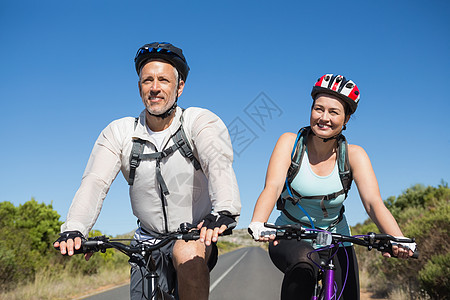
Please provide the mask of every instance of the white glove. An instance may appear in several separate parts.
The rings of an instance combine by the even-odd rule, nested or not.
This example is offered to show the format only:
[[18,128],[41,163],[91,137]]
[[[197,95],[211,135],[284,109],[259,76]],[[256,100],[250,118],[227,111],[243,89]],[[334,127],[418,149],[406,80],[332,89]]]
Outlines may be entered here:
[[[416,248],[416,243],[414,242],[410,243],[402,242],[391,242],[392,246],[393,245],[401,246],[402,248],[412,250],[410,251],[415,252]],[[400,239],[405,239],[405,237],[396,237],[398,236],[394,237]]]
[[263,222],[251,222],[248,227],[248,231],[252,236],[255,241],[259,241],[262,238],[267,237],[267,238],[271,235],[276,235],[276,230],[274,229],[265,227]]

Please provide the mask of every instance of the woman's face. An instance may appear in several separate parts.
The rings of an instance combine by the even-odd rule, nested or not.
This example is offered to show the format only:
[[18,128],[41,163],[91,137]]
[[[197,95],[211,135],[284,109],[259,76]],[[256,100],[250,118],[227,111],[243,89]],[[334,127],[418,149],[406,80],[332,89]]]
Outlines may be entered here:
[[345,103],[337,97],[327,94],[319,94],[315,100],[311,111],[310,124],[311,128],[315,134],[319,137],[324,138],[330,138],[335,136],[341,132],[343,126],[348,122],[349,116],[345,116]]

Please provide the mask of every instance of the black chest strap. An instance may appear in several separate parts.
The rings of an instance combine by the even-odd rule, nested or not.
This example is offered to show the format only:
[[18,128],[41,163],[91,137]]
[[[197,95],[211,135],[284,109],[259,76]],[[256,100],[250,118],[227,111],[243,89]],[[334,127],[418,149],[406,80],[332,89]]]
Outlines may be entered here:
[[345,194],[345,190],[341,189],[340,191],[325,195],[305,196],[300,195],[300,194],[293,189],[291,189],[291,190],[294,195],[291,200],[295,204],[300,201],[304,198],[308,199],[321,200],[320,202],[320,206],[323,213],[323,215],[326,219],[329,216],[325,206],[325,201],[328,201],[334,199],[343,194]]
[[[156,160],[156,178],[161,188],[161,192],[165,195],[169,195],[169,191],[163,177],[162,178],[160,163],[162,159],[169,156],[179,149],[181,155],[187,158],[193,163],[195,170],[199,170],[201,166],[194,154],[188,142],[182,126],[182,124],[175,134],[171,137],[174,143],[173,145],[158,152],[143,154],[143,152],[146,141],[141,139],[134,139],[130,157],[130,168],[128,184],[133,186],[137,168],[140,164],[141,160]],[[137,119],[136,117],[135,126],[137,125]]]
[[[323,228],[315,227],[317,229],[329,231],[339,223],[343,220],[345,209],[344,205],[342,205],[338,218],[333,221],[327,228]],[[310,228],[311,226],[311,224],[304,222],[303,222],[299,220],[293,216],[285,209],[282,210],[282,211],[285,216],[292,221],[296,223],[298,223],[305,227]]]

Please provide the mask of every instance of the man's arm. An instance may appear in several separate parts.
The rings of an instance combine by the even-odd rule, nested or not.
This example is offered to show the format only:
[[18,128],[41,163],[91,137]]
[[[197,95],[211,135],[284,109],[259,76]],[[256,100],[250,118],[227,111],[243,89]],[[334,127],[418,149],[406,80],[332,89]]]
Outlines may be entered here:
[[209,245],[211,241],[216,242],[219,234],[223,233],[228,228],[235,228],[241,207],[238,185],[232,165],[233,163],[233,151],[230,137],[227,128],[220,118],[208,110],[201,110],[192,123],[191,132],[203,171],[208,179],[208,187],[213,209],[212,214],[207,216],[204,221],[200,224],[201,228],[200,239]]
[[[117,124],[113,122],[106,128],[101,133],[96,142],[92,151],[79,188],[75,195],[68,213],[66,221],[61,227],[62,236],[55,242],[54,247],[59,248],[61,253],[71,255],[74,249],[79,249],[81,244],[81,239],[87,236],[98,218],[102,205],[111,184],[119,172],[121,164],[120,158],[121,144],[117,139],[115,127]],[[75,235],[67,234],[75,232],[79,233]]]

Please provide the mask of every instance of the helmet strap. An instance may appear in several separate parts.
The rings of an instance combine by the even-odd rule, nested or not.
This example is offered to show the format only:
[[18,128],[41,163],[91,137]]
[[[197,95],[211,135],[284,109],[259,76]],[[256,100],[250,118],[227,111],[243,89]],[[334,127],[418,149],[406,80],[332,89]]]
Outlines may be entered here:
[[336,135],[332,137],[328,138],[324,138],[317,136],[311,129],[311,133],[315,136],[320,139],[325,143],[331,140],[336,139],[336,140],[339,139],[342,134],[342,131],[346,129],[344,124],[344,127],[341,132],[340,132]]
[[154,114],[147,110],[147,111],[149,115],[163,119],[164,119],[170,116],[176,108],[177,107],[177,103],[178,97],[177,97],[174,103],[168,110],[163,113],[159,114]]
[[334,139],[338,139],[341,135],[341,133],[338,134],[332,137],[328,138],[324,138],[318,137],[322,139],[324,143]]

